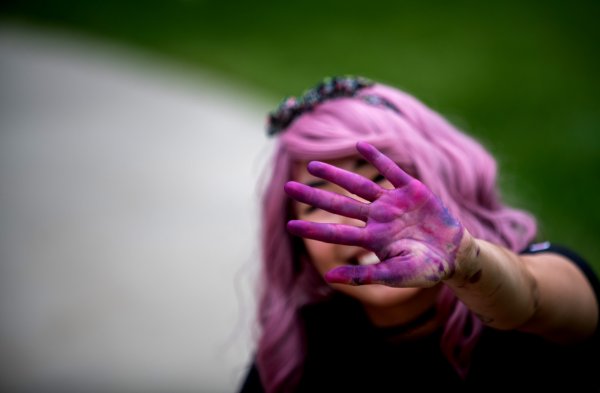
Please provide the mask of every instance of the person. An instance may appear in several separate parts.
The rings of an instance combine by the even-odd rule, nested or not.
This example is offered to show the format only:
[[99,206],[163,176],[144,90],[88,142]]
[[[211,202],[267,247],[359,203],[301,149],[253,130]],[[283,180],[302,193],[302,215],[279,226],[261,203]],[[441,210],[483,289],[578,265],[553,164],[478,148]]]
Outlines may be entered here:
[[260,329],[254,361],[240,387],[241,392],[344,391],[402,391],[413,387],[428,391],[437,388],[466,391],[567,387],[576,391],[598,391],[599,329],[598,325],[600,284],[591,267],[571,249],[546,242],[536,243],[536,220],[530,213],[503,204],[497,187],[495,159],[477,142],[412,96],[397,89],[358,77],[330,77],[298,98],[287,98],[268,118],[268,132],[277,138],[271,173],[262,198],[262,276],[257,318]]

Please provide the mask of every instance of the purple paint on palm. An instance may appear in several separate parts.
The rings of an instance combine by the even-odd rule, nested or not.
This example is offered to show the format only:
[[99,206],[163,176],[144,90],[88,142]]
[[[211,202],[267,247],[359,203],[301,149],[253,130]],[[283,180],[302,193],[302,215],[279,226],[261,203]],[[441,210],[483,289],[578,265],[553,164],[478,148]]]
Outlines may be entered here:
[[331,182],[370,202],[365,203],[334,193],[314,188],[295,182],[288,182],[285,187],[286,192],[294,199],[333,213],[361,220],[367,223],[364,227],[293,220],[288,223],[288,230],[298,236],[332,243],[359,246],[374,252],[382,262],[377,264],[362,266],[343,266],[332,269],[325,275],[328,282],[357,285],[377,283],[397,287],[430,287],[454,273],[456,256],[464,231],[463,225],[448,212],[439,199],[424,184],[408,175],[389,158],[368,143],[360,142],[356,146],[359,153],[393,184],[396,189],[388,190],[381,187],[376,183],[357,174],[320,162],[310,162],[307,169],[311,174]]

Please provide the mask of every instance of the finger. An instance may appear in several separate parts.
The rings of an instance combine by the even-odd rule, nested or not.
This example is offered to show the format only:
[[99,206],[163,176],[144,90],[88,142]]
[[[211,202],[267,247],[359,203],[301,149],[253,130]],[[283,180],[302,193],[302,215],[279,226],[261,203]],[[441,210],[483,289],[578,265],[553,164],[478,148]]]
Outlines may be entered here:
[[317,223],[300,220],[290,220],[287,225],[289,232],[297,236],[332,243],[347,245],[354,245],[366,248],[367,239],[365,229],[347,225],[322,223]]
[[368,216],[369,205],[335,193],[307,186],[301,183],[291,181],[285,184],[284,188],[287,194],[294,199],[300,202],[308,204],[335,214],[366,221]]
[[308,164],[307,169],[313,175],[326,180],[337,185],[354,194],[368,201],[374,201],[381,195],[384,190],[374,182],[362,176],[322,162],[314,161]]
[[376,284],[381,284],[393,287],[405,287],[417,284],[420,280],[414,281],[418,277],[417,270],[417,261],[410,258],[406,258],[401,261],[396,261],[392,263],[384,262],[371,265],[354,266],[352,265],[341,266],[333,269],[326,273],[325,280],[331,283],[339,283],[353,285]]
[[356,146],[359,153],[376,168],[387,179],[396,187],[401,187],[409,183],[413,178],[402,170],[395,162],[368,143],[364,142],[358,142]]

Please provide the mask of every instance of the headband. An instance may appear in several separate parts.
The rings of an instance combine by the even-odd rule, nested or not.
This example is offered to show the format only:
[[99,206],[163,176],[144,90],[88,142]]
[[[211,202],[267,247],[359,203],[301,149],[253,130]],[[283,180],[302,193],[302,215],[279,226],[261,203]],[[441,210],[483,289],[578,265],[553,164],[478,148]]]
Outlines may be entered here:
[[[306,112],[311,111],[318,105],[328,100],[341,97],[354,97],[360,89],[373,86],[374,82],[362,77],[345,76],[341,77],[338,76],[326,78],[314,87],[304,92],[303,96],[297,97],[286,97],[279,105],[276,110],[270,112],[267,121],[267,132],[270,137],[284,130],[297,118]],[[401,112],[392,104],[388,101],[380,97],[372,95],[364,95],[359,98],[373,106],[384,106],[400,114]]]

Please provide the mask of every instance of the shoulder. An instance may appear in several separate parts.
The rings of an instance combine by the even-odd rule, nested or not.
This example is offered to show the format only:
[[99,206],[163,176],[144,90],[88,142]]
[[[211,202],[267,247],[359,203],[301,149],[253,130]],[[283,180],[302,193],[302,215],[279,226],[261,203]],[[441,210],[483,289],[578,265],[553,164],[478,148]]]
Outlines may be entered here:
[[[552,304],[557,313],[554,319],[558,318],[568,323],[564,328],[573,328],[580,321],[584,327],[580,332],[587,331],[584,336],[591,337],[595,342],[600,342],[600,324],[598,320],[600,313],[600,280],[592,267],[580,254],[565,246],[547,242],[530,244],[526,249],[521,252],[521,256],[532,273],[537,277],[537,293],[545,294],[544,299]],[[567,332],[563,329],[563,335]]]
[[567,262],[571,265],[575,266],[583,275],[587,280],[591,286],[596,296],[596,299],[600,299],[600,280],[591,265],[579,254],[570,248],[565,246],[545,241],[547,242],[535,243],[531,244],[520,253],[522,255],[530,255],[543,258],[545,260],[553,261],[556,263],[563,263]]

